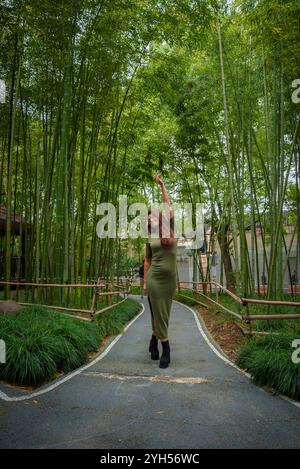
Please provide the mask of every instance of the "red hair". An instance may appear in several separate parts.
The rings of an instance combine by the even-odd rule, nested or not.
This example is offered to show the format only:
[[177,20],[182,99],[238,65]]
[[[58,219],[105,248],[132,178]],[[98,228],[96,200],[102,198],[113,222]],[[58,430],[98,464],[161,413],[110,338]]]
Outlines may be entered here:
[[[159,237],[161,241],[161,245],[167,246],[173,244],[174,242],[174,231],[170,224],[172,217],[168,216],[163,216],[162,211],[163,210],[159,210],[158,215],[159,213]],[[167,231],[167,227],[169,227],[170,232],[170,236],[167,238],[163,238],[162,236],[163,228],[164,226],[164,231]],[[148,222],[148,233],[151,233],[151,223]],[[152,212],[152,208],[148,209],[148,217]]]

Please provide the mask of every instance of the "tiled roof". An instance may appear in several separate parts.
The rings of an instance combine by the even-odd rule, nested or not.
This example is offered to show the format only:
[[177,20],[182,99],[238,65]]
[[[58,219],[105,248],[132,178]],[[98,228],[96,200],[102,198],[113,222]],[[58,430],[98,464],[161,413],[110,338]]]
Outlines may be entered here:
[[[5,206],[6,205],[0,204],[0,219],[2,220],[6,220],[7,216],[7,210]],[[16,213],[14,217],[14,213],[12,211],[11,219],[18,223],[20,223],[22,219],[22,217]],[[23,217],[23,222],[25,221]]]

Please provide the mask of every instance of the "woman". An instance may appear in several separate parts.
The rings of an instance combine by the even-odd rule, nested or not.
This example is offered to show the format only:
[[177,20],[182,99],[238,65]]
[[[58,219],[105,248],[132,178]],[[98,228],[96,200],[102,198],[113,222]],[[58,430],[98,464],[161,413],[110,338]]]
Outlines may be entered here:
[[140,290],[141,298],[143,298],[144,290],[144,263],[145,259],[143,259],[143,261],[139,268],[140,287]]
[[[146,245],[146,251],[144,265],[144,289],[147,290],[151,313],[152,332],[152,336],[149,347],[149,351],[153,360],[159,360],[158,339],[160,339],[162,346],[162,353],[159,364],[160,368],[167,368],[170,362],[170,347],[168,337],[168,333],[169,319],[172,301],[176,288],[176,263],[177,241],[174,237],[174,215],[170,203],[169,197],[164,184],[160,176],[156,176],[155,179],[162,189],[162,194],[163,202],[169,207],[168,214],[168,219],[163,216],[161,210],[158,216],[148,212],[148,232],[152,229],[158,228],[159,238],[148,238]],[[170,225],[170,237],[163,238],[162,234],[166,234],[162,228],[168,224]]]

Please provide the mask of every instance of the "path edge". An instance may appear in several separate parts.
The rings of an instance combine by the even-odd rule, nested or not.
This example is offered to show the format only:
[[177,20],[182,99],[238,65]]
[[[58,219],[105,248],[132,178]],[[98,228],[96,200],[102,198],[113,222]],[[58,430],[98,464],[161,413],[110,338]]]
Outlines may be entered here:
[[[216,342],[208,330],[199,312],[192,308],[177,300],[172,300],[175,302],[185,307],[190,310],[193,314],[198,328],[200,333],[213,352],[226,363],[236,369],[245,376],[252,382],[253,378],[252,375],[236,365],[235,363],[231,361]],[[300,402],[296,401],[289,397],[281,394],[275,394],[280,398],[299,408],[300,408]],[[263,387],[257,386],[254,382],[253,384],[260,390],[269,394]]]
[[46,393],[54,389],[78,375],[83,371],[89,368],[94,365],[106,356],[111,349],[120,339],[126,332],[129,328],[145,311],[145,307],[143,303],[139,302],[139,303],[143,309],[124,327],[123,331],[119,334],[112,340],[108,344],[104,346],[104,349],[99,352],[93,360],[62,377],[57,378],[56,380],[38,390],[28,394],[20,396],[9,396],[4,392],[0,390],[0,399],[9,402],[14,402],[27,400]]

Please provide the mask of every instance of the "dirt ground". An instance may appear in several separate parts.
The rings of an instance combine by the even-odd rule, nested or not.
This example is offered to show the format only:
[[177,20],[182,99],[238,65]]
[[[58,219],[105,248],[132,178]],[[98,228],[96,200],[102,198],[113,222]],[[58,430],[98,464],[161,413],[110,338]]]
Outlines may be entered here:
[[242,345],[245,343],[246,339],[242,331],[235,321],[229,316],[224,313],[217,312],[211,308],[208,310],[199,306],[195,306],[195,307],[202,318],[209,332],[226,355],[233,361],[235,361],[238,353]]

